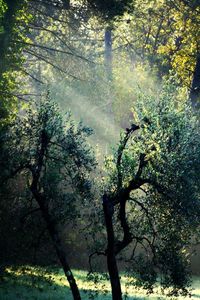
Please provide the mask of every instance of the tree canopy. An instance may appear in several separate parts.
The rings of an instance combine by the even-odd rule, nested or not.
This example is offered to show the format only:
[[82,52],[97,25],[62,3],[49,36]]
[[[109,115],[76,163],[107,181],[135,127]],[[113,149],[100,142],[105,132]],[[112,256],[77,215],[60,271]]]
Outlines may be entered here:
[[[71,288],[74,299],[80,300],[81,296],[70,266],[69,252],[66,245],[66,236],[73,232],[76,247],[80,238],[94,250],[89,256],[90,268],[94,255],[98,256],[105,257],[111,285],[113,300],[122,300],[120,276],[118,269],[118,258],[127,266],[129,274],[134,274],[136,285],[145,287],[151,293],[159,277],[163,288],[170,288],[171,295],[187,294],[190,279],[189,272],[190,267],[189,260],[191,245],[199,240],[199,199],[200,174],[199,129],[200,67],[199,38],[200,8],[199,0],[158,0],[154,1],[122,0],[101,1],[97,0],[25,0],[21,1],[0,0],[0,190],[1,200],[0,207],[3,218],[0,223],[3,239],[7,236],[3,227],[8,228],[7,220],[12,221],[12,216],[16,214],[17,218],[8,232],[9,245],[19,245],[18,239],[30,239],[30,229],[27,224],[27,237],[21,233],[17,236],[16,226],[32,218],[33,238],[40,239],[42,233],[46,230]],[[40,244],[33,240],[34,245]]]

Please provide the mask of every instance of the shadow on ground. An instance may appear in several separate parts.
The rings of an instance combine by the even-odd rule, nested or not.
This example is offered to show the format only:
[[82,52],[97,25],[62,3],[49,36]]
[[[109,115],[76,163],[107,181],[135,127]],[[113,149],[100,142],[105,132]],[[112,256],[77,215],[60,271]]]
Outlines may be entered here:
[[[57,268],[47,268],[24,266],[26,267],[12,267],[7,269],[3,277],[0,277],[0,300],[73,300],[71,293],[64,276],[61,270]],[[103,284],[95,283],[89,280],[88,279],[85,271],[74,271],[81,293],[81,295],[83,300],[111,300],[111,295],[109,291],[110,286],[108,282]],[[163,300],[167,298],[157,294],[147,295],[143,293],[140,294],[136,292],[137,296],[124,296],[124,300]],[[200,295],[199,291],[200,287],[199,277],[195,282],[196,284],[195,293],[192,294],[192,297],[179,297],[175,299],[187,300],[185,299],[200,299]]]
[[[60,272],[43,272],[38,274],[32,270],[26,269],[20,269],[20,272],[14,269],[6,271],[4,275],[0,281],[0,300],[73,300],[70,289],[66,284],[65,278],[58,273]],[[109,293],[106,294],[100,293],[90,289],[87,289],[87,283],[84,288],[80,289],[82,297],[82,299],[87,300],[91,299],[106,300],[111,299],[111,294]],[[80,274],[80,276],[76,276],[78,280],[83,280],[83,274]]]

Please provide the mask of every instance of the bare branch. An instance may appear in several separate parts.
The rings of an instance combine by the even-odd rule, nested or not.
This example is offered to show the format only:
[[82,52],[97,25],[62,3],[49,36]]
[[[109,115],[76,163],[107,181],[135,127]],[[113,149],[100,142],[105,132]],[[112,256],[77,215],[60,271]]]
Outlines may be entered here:
[[101,256],[106,256],[106,252],[104,251],[95,251],[89,255],[89,266],[90,270],[89,270],[88,274],[91,274],[93,271],[92,264],[92,260],[94,255],[100,256],[103,255]]
[[80,59],[91,63],[95,63],[86,58],[80,55],[73,52],[69,52],[64,50],[59,49],[46,46],[38,44],[36,44],[25,42],[19,41],[15,41],[15,42],[29,46],[42,49],[48,51],[60,53],[65,54],[72,56],[76,56],[75,57]]
[[25,52],[36,57],[40,60],[50,65],[54,68],[61,72],[62,73],[63,73],[73,78],[74,79],[81,81],[85,81],[84,80],[75,76],[71,74],[70,74],[61,68],[57,65],[56,65],[50,61],[44,56],[35,52],[26,49]]
[[141,208],[145,213],[148,219],[150,225],[154,235],[155,237],[157,233],[156,232],[152,222],[151,217],[150,217],[148,208],[145,207],[143,203],[135,199],[131,198],[129,199],[131,200],[139,206],[141,207]]
[[40,80],[33,75],[26,71],[22,69],[21,71],[26,75],[30,77],[37,82],[41,84],[44,84],[44,82]]

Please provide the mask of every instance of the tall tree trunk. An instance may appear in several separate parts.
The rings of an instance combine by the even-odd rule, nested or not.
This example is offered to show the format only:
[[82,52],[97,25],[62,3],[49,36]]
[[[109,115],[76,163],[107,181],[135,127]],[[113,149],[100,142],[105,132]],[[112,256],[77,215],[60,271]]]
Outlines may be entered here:
[[113,224],[113,219],[112,221],[114,210],[113,205],[108,196],[104,194],[103,199],[103,206],[107,236],[107,253],[106,251],[107,257],[107,265],[110,278],[110,280],[112,291],[112,299],[115,300],[122,300],[122,294],[120,281],[116,258],[115,255],[115,249]]
[[64,271],[66,277],[69,283],[73,296],[74,300],[81,300],[81,298],[76,281],[70,268],[68,263],[66,259],[66,255],[62,245],[58,231],[56,229],[56,225],[55,227],[54,222],[52,222],[50,217],[47,212],[44,212],[43,215],[45,218],[47,224],[48,230],[54,245],[56,252]]
[[111,27],[110,29],[109,27],[105,29],[105,39],[104,37],[105,43],[105,65],[107,73],[107,76],[109,81],[112,80],[112,34]]
[[192,104],[193,108],[195,109],[199,108],[200,96],[200,52],[198,52],[196,62],[196,64],[193,77],[192,84],[191,88],[190,97]]
[[[107,124],[106,125],[107,128],[105,134],[109,133],[110,125],[111,123],[111,126],[115,127],[115,121],[113,109],[113,86],[112,82],[113,78],[112,69],[112,31],[111,27],[107,27],[105,30],[104,41],[105,45],[105,49],[104,60],[106,76],[108,89],[108,95],[106,101],[107,101],[106,110],[106,114],[109,118],[109,123]],[[109,144],[108,142],[106,145],[105,153],[108,154]]]
[[47,202],[45,198],[32,187],[31,190],[34,196],[40,207],[42,215],[47,225],[48,230],[53,243],[59,260],[61,264],[64,271],[66,277],[69,283],[73,297],[74,300],[81,300],[81,298],[79,290],[72,272],[66,259],[66,256],[58,230],[57,230],[55,222],[52,219],[48,211],[48,208],[46,204]]

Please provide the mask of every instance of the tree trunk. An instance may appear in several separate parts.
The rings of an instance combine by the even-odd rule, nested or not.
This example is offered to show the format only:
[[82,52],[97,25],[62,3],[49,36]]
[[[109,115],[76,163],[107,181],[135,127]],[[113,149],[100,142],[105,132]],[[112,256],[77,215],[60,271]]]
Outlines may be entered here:
[[110,28],[106,28],[105,33],[105,65],[107,73],[107,77],[110,82],[112,79],[112,32]]
[[[109,117],[105,120],[106,128],[105,134],[109,134],[110,127],[110,123],[113,128],[115,128],[115,120],[113,108],[113,85],[112,80],[113,82],[112,62],[112,31],[111,27],[107,27],[105,30],[104,40],[105,46],[104,59],[105,69],[107,84],[107,96],[106,103],[107,101],[106,110],[106,115]],[[109,145],[108,141],[106,144],[105,153],[108,154]],[[108,120],[110,121],[108,123],[107,119]]]
[[107,258],[107,265],[110,278],[110,280],[112,291],[112,299],[115,300],[122,300],[122,294],[119,273],[116,260],[115,253],[114,244],[115,246],[114,239],[113,221],[112,219],[114,210],[113,205],[108,196],[104,194],[103,199],[103,206],[107,236],[107,252],[106,250]]
[[32,192],[34,196],[40,207],[42,215],[47,225],[48,230],[52,240],[58,257],[70,286],[73,297],[74,300],[81,300],[81,297],[75,279],[73,275],[66,259],[65,251],[63,249],[62,243],[57,229],[55,224],[50,215],[47,208],[45,198],[36,191],[36,193],[32,188]]
[[65,251],[63,249],[61,241],[58,233],[55,226],[51,220],[47,221],[47,218],[46,220],[48,230],[54,244],[55,249],[63,269],[66,277],[69,283],[73,296],[74,300],[81,300],[81,297],[75,279],[67,262],[66,257]]
[[192,104],[193,108],[195,109],[199,108],[200,94],[200,53],[197,54],[196,64],[193,77],[192,84],[191,88],[190,97]]

